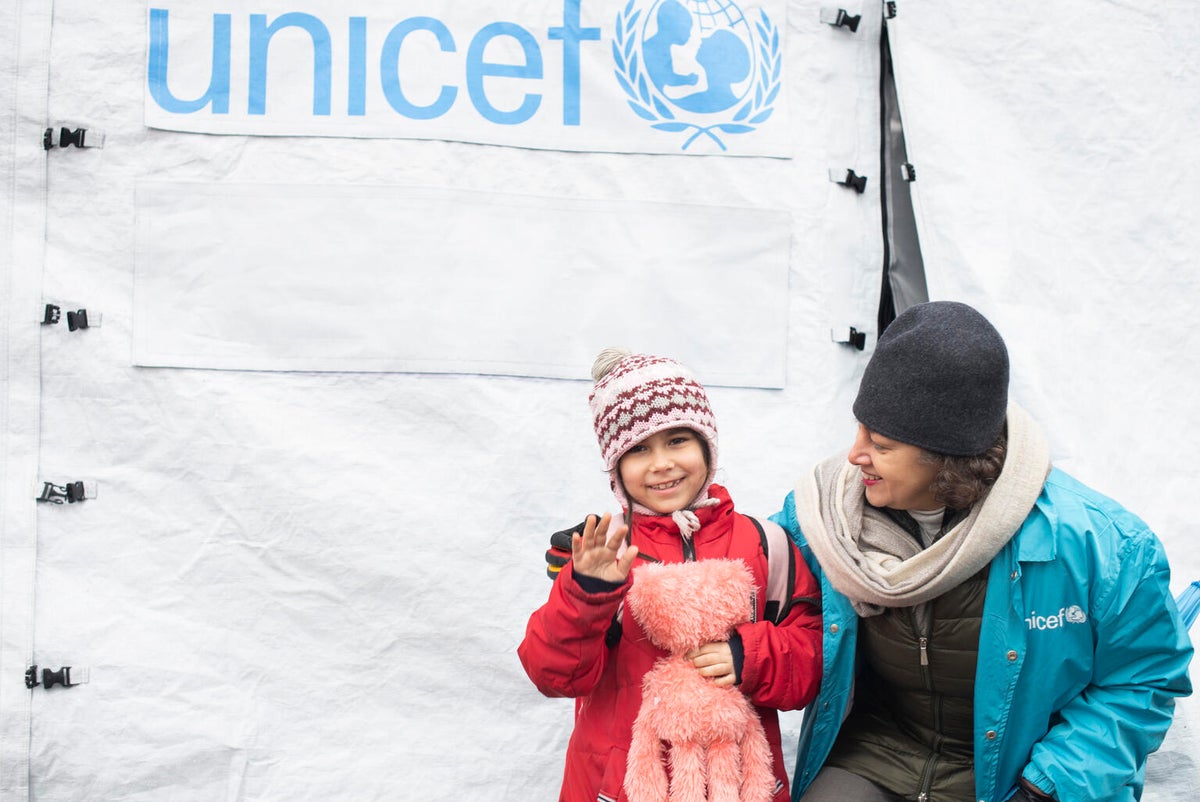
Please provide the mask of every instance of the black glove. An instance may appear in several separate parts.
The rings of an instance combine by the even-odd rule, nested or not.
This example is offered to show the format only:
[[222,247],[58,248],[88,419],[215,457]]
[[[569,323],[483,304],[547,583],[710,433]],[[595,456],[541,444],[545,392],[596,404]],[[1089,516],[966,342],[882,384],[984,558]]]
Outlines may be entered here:
[[579,524],[553,533],[550,538],[550,548],[544,553],[547,564],[547,574],[552,580],[556,578],[558,574],[571,558],[572,554],[572,535],[576,532],[582,532],[587,522],[587,518]]

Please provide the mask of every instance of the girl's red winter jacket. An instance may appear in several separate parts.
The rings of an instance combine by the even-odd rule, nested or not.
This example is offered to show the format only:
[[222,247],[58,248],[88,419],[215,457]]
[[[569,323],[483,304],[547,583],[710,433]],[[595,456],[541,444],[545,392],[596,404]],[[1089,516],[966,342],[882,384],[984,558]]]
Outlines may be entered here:
[[[669,516],[634,515],[631,538],[640,551],[629,582],[612,592],[588,593],[579,586],[568,563],[555,580],[548,601],[531,616],[518,654],[527,673],[543,695],[575,698],[575,724],[568,746],[560,802],[626,801],[623,782],[632,725],[640,708],[642,678],[665,653],[652,644],[631,616],[622,616],[620,640],[613,647],[606,646],[606,635],[643,558],[676,563],[684,560],[683,543],[677,527]],[[789,799],[776,710],[800,709],[813,699],[820,683],[821,620],[818,585],[799,555],[795,554],[796,575],[792,598],[807,600],[795,603],[786,619],[778,625],[762,620],[769,566],[754,522],[736,512],[726,490],[714,484],[709,492],[720,504],[696,510],[702,525],[693,537],[696,559],[742,558],[754,574],[759,588],[756,621],[736,627],[744,653],[740,688],[756,706],[772,749],[778,786],[773,800]]]

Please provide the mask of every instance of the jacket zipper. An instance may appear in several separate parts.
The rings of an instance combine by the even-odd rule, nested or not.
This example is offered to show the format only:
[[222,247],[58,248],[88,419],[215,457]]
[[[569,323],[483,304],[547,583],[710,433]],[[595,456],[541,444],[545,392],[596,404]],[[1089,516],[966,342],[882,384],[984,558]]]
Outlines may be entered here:
[[910,608],[913,628],[916,633],[919,652],[919,664],[926,689],[931,694],[932,710],[934,717],[934,728],[937,735],[921,777],[917,798],[918,802],[928,802],[930,787],[934,777],[941,740],[941,695],[934,690],[931,674],[928,651],[928,632],[919,628],[915,608]]
[[918,802],[926,802],[929,798],[929,792],[938,759],[936,751],[930,757],[925,766],[921,779],[919,792],[917,796]]
[[916,613],[916,608],[912,606],[909,610],[912,630],[916,635],[919,652],[919,663],[921,667],[921,674],[926,690],[932,693],[933,689],[931,674],[929,668],[928,645],[928,632],[920,628]]

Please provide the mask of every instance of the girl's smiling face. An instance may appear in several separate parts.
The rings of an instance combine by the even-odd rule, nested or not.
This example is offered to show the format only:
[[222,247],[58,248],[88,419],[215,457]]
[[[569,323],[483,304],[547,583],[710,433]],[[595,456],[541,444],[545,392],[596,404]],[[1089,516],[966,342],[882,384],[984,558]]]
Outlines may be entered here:
[[938,469],[937,464],[931,464],[923,459],[925,452],[919,447],[888,438],[870,430],[860,422],[856,438],[848,456],[849,462],[859,467],[862,472],[867,501],[875,507],[885,507],[898,510],[933,510],[943,506],[934,497],[931,486]]
[[662,431],[648,437],[629,449],[620,459],[618,466],[619,477],[626,492],[633,501],[658,514],[666,515],[689,506],[706,486],[709,470],[706,452],[698,434],[690,429],[681,427]]

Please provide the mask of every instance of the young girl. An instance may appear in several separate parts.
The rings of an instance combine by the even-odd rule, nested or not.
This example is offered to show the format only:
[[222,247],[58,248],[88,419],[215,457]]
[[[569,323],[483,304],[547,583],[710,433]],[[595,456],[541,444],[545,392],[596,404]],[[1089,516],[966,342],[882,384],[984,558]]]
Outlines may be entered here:
[[632,616],[622,614],[622,601],[646,561],[671,563],[720,558],[741,558],[753,572],[758,589],[754,621],[737,626],[724,641],[706,644],[687,655],[698,673],[719,686],[734,686],[755,705],[771,747],[776,785],[772,802],[789,799],[776,710],[801,709],[816,695],[821,673],[821,623],[818,586],[802,559],[796,559],[789,614],[777,624],[763,619],[769,566],[755,521],[736,512],[726,489],[713,483],[717,453],[716,426],[706,393],[684,367],[669,359],[608,348],[598,356],[592,371],[595,382],[589,401],[604,463],[613,490],[624,511],[625,524],[614,526],[609,515],[589,518],[582,532],[572,535],[572,559],[558,574],[547,602],[532,615],[518,653],[526,672],[546,696],[575,698],[575,724],[568,747],[560,802],[625,801],[624,779],[632,726],[642,703],[642,678],[665,653],[653,646]]

